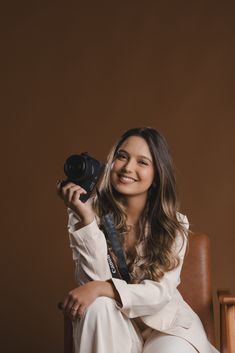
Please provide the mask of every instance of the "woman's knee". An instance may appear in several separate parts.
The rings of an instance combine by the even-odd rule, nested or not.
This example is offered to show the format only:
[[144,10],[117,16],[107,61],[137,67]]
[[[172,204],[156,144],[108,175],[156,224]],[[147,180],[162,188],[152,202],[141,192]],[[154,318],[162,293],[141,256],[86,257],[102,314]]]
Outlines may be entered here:
[[84,317],[90,317],[88,318],[93,320],[100,319],[104,319],[111,315],[113,315],[113,311],[117,311],[117,309],[115,305],[115,301],[113,299],[106,297],[98,297],[86,310]]

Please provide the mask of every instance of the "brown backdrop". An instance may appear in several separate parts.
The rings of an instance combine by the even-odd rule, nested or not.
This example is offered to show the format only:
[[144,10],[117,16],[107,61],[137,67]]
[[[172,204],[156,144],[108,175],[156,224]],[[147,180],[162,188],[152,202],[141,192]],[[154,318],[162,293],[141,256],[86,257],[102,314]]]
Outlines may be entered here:
[[98,158],[104,160],[112,144],[126,128],[144,125],[158,128],[168,139],[177,169],[177,175],[181,196],[182,212],[187,214],[194,230],[207,232],[212,239],[214,289],[218,287],[230,287],[235,291],[234,274],[234,182],[235,178],[234,159],[234,114],[235,110],[234,91],[235,77],[234,64],[235,60],[234,39],[235,34],[234,5],[232,1],[215,2],[199,1],[185,2],[103,1],[64,3],[56,1],[13,1],[1,9],[1,69],[2,97],[1,200],[2,229],[1,242],[1,321],[2,325],[1,352],[28,352],[41,353],[62,352],[62,318],[55,305],[74,286],[73,268],[66,230],[66,216],[64,207],[55,194],[56,179],[63,177],[62,168],[64,160],[69,154],[86,151]]

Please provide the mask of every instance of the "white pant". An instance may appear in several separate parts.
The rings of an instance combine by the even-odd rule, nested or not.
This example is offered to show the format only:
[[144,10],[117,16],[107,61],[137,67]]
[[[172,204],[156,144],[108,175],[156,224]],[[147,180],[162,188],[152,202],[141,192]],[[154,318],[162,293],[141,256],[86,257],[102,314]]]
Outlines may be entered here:
[[144,342],[138,329],[133,325],[132,321],[123,315],[117,308],[114,300],[106,297],[98,297],[88,308],[84,316],[79,320],[73,322],[75,353],[196,353],[197,351],[189,342],[181,338],[171,335],[164,334],[154,330],[152,332],[145,342]]

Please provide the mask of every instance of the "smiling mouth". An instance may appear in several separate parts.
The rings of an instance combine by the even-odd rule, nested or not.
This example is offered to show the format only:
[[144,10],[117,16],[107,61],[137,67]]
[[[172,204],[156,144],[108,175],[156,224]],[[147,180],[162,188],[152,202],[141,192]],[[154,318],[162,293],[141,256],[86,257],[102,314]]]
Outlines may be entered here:
[[138,181],[134,178],[126,175],[120,174],[119,174],[119,180],[124,183],[132,183]]

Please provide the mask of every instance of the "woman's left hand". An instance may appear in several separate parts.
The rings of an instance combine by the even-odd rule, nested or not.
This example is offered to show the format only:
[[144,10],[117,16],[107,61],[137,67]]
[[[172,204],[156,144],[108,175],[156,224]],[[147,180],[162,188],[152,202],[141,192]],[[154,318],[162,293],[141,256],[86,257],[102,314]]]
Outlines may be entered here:
[[88,307],[99,295],[99,293],[100,281],[92,281],[70,291],[65,299],[63,303],[63,309],[69,317],[73,320],[76,318],[80,318]]

